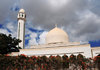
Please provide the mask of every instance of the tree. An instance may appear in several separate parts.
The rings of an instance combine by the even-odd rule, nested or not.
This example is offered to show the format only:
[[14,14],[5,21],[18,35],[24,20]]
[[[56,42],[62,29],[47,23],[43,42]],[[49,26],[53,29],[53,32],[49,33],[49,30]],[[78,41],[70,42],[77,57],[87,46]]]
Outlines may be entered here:
[[19,47],[16,46],[22,41],[20,40],[15,38],[15,36],[13,39],[10,33],[8,36],[5,34],[0,33],[0,54],[5,54],[13,52],[19,52]]
[[94,64],[95,62],[94,66],[95,64],[99,70],[100,70],[100,54],[95,57],[94,58]]

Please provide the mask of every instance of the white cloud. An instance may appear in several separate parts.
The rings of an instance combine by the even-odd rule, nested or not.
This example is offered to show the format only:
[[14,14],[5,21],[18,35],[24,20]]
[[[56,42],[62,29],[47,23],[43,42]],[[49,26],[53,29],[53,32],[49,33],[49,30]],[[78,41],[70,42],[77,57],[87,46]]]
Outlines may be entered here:
[[46,32],[43,32],[40,36],[39,44],[45,44],[46,43],[45,39],[48,32],[44,31]]
[[36,39],[37,35],[36,33],[31,33],[30,36],[31,39],[30,39],[28,44],[29,46],[34,45],[38,45],[38,42],[37,44],[35,37]]
[[37,45],[39,44],[36,42],[37,33],[31,31],[27,28],[24,30],[26,30],[25,33],[26,35],[29,34],[29,37],[27,37],[29,40],[28,46]]
[[[0,28],[0,33],[6,34],[7,35],[11,34],[13,38],[14,37],[17,37],[17,32],[16,28],[17,30],[16,24],[15,26],[13,22],[11,22],[7,23],[5,26],[4,24],[4,28]],[[9,30],[12,32],[7,31]],[[7,29],[8,29],[8,30],[7,30]]]
[[10,22],[8,24],[7,22],[6,28],[7,28],[11,31],[12,37],[17,37],[17,26],[14,24],[16,23]]
[[0,33],[2,33],[8,35],[9,35],[9,32],[5,29],[0,29]]
[[13,25],[15,23],[9,22],[11,23],[7,23],[6,27],[12,32],[14,32],[15,28]]
[[55,9],[59,8],[63,6],[69,2],[69,0],[48,0],[52,7],[52,8],[56,8]]

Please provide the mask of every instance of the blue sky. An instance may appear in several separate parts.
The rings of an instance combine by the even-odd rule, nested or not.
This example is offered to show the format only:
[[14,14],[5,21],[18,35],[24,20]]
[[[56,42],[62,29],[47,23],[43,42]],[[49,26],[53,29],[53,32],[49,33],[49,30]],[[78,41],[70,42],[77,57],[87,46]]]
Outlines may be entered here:
[[45,37],[48,31],[55,27],[54,25],[57,24],[59,28],[60,28],[66,31],[69,37],[69,40],[72,42],[88,42],[90,43],[92,47],[97,46],[97,48],[100,44],[100,11],[100,0],[65,0],[10,0],[4,1],[6,0],[0,0],[0,33],[4,33],[8,35],[8,34],[12,34],[13,37],[17,37],[17,16],[19,9],[23,8],[24,9],[25,9],[26,14],[27,18],[26,18],[27,20],[25,24],[25,46],[28,47],[32,45],[44,44],[45,42]]

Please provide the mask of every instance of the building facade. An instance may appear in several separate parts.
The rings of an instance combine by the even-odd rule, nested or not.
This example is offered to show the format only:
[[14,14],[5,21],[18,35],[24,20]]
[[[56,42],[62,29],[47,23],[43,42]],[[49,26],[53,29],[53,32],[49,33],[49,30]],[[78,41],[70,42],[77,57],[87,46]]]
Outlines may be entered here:
[[[90,44],[86,43],[88,44],[84,43],[86,44],[81,44],[78,42],[69,42],[69,38],[67,33],[63,30],[59,28],[56,26],[56,27],[49,31],[46,36],[46,43],[43,45],[30,46],[30,47],[29,49],[20,49],[20,52],[14,52],[11,54],[15,56],[17,55],[24,54],[28,56],[35,56],[33,55],[37,56],[41,56],[46,55],[46,56],[55,55],[59,55],[61,56],[65,54],[69,56],[72,54],[76,55],[81,54],[88,58],[93,57],[99,54],[100,48],[92,48],[91,49]],[[22,14],[20,19],[19,15],[20,17],[20,12],[26,12],[23,10],[21,11],[19,11],[18,20],[18,31],[19,31],[19,28],[21,32],[19,32],[18,33],[18,35],[22,34],[22,36],[18,36],[20,37],[18,38],[22,40],[22,44],[21,42],[20,45],[22,48],[24,48],[24,44],[23,46],[25,39],[24,37],[25,31],[24,27],[25,23],[24,25],[26,18],[24,13],[24,17],[22,17]],[[19,25],[21,26],[20,28],[19,26]],[[19,24],[23,24],[21,25]]]

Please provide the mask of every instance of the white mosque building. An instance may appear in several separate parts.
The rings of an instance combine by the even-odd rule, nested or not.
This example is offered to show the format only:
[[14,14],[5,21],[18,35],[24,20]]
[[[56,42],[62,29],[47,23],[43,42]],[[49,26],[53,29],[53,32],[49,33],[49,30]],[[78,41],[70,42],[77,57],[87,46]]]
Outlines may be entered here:
[[63,55],[65,54],[69,56],[72,54],[76,55],[81,54],[89,58],[89,57],[93,57],[99,54],[100,53],[100,49],[99,47],[97,48],[92,48],[91,49],[90,44],[81,44],[78,42],[69,42],[69,38],[67,33],[63,30],[57,27],[57,26],[49,31],[46,36],[46,43],[42,45],[30,46],[30,48],[28,49],[24,49],[25,36],[24,38],[25,32],[25,25],[26,15],[24,9],[21,9],[18,14],[18,38],[23,41],[18,45],[22,47],[20,48],[24,48],[19,50],[21,51],[19,52],[13,52],[12,55],[17,55],[24,54],[30,56],[35,56],[33,55],[37,56],[41,56],[44,55],[48,56],[53,55]]

